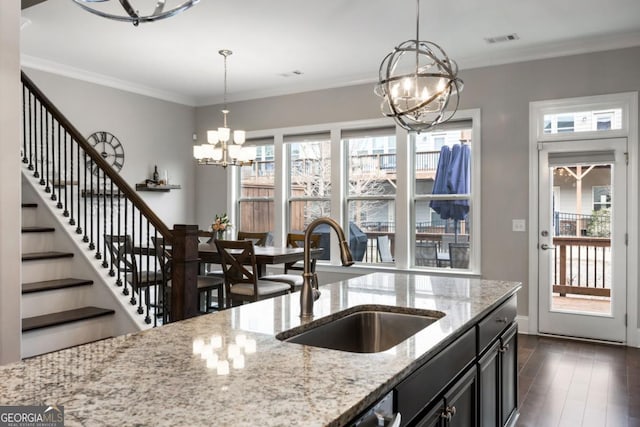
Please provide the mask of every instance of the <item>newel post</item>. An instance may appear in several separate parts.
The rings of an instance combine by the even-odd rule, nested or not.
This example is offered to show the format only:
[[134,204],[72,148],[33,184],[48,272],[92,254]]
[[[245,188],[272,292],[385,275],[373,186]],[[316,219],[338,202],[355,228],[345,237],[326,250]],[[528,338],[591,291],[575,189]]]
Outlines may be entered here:
[[186,319],[198,315],[198,301],[197,278],[199,266],[198,247],[198,225],[174,225],[173,233],[172,252],[172,272],[171,303],[170,318],[172,322]]

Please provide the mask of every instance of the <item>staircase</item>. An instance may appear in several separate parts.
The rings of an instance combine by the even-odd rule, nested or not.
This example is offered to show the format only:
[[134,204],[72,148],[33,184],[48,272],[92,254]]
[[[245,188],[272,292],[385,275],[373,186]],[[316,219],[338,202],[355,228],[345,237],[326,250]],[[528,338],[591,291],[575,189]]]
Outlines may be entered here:
[[[179,225],[170,229],[127,182],[105,159],[105,154],[98,151],[26,75],[22,73],[22,178],[23,223],[22,244],[22,357],[28,357],[112,336],[135,332],[197,315],[197,299],[184,297],[197,291],[186,287],[195,285],[198,269],[193,248],[197,246],[197,225]],[[160,238],[172,244],[173,265],[182,265],[164,276],[160,270],[153,241]],[[138,286],[147,272],[152,272],[154,283],[148,287]],[[107,243],[113,241],[127,243],[116,247]],[[171,280],[171,292],[166,291]]]
[[106,338],[114,335],[113,317],[115,313],[113,309],[91,305],[91,289],[94,283],[92,279],[72,277],[74,272],[78,270],[74,265],[74,251],[55,250],[60,241],[55,238],[56,228],[52,226],[38,226],[38,203],[24,203],[22,207],[22,318],[22,358],[27,357]]

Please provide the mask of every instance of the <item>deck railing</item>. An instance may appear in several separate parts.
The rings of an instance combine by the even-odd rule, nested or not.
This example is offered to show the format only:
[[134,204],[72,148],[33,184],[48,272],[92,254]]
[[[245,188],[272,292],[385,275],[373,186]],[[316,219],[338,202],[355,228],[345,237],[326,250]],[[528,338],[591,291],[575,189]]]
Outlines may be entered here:
[[611,269],[611,240],[607,238],[577,237],[561,237],[553,238],[554,252],[553,291],[561,295],[572,294],[610,297]]

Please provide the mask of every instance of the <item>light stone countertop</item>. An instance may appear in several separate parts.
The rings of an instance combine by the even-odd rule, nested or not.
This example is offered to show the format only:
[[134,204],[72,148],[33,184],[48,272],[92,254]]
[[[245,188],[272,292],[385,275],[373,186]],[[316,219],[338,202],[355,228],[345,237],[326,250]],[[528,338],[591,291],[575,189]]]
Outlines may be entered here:
[[[277,333],[299,326],[299,293],[267,300],[137,333],[105,340],[44,355],[18,363],[0,367],[0,405],[22,405],[40,403],[64,405],[65,426],[122,426],[139,425],[162,426],[336,426],[345,424],[393,388],[399,381],[462,333],[469,322],[475,322],[518,290],[520,283],[461,278],[450,278],[400,273],[375,273],[321,287],[322,295],[314,307],[316,320],[349,307],[362,304],[386,305],[442,311],[447,315],[388,351],[372,354],[349,353],[282,342],[274,338]],[[212,356],[214,352],[221,359],[231,360],[228,374],[221,376]],[[227,358],[230,346],[232,353],[238,348],[243,357]],[[209,359],[202,359],[202,344]]]

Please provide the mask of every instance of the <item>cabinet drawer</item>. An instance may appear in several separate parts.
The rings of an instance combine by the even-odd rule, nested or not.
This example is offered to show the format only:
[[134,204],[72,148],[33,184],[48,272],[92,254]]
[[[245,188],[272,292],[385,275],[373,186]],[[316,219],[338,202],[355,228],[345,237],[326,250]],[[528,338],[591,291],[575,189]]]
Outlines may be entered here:
[[517,311],[517,303],[515,295],[514,295],[488,315],[478,324],[478,354],[481,354],[492,341],[498,337],[500,333],[506,329],[515,319]]
[[404,426],[432,401],[433,401],[449,382],[455,378],[463,369],[475,359],[475,343],[476,339],[475,328],[472,328],[418,369],[396,387],[397,411],[402,414],[402,425]]

